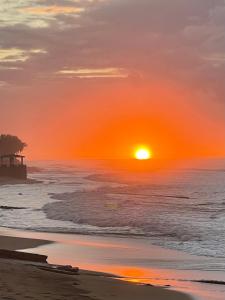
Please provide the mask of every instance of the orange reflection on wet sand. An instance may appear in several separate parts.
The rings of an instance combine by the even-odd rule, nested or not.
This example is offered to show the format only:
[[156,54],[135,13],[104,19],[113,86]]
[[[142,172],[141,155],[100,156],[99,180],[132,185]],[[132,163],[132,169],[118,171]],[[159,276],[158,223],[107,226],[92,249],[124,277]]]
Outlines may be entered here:
[[[104,243],[88,241],[83,241],[75,240],[73,241],[72,242],[72,243],[83,246],[95,247],[100,248],[120,248],[127,249],[132,248],[127,245],[127,246],[119,244]],[[62,241],[65,242],[67,241]],[[71,244],[71,241],[70,242]]]
[[154,270],[147,269],[141,268],[134,268],[125,266],[121,266],[119,267],[112,267],[111,273],[118,274],[120,274],[122,280],[128,281],[133,283],[142,284],[164,285],[168,283],[164,280],[160,279],[161,276],[162,278],[162,274],[160,274]]
[[119,265],[113,266],[115,265],[108,265],[100,264],[92,265],[86,264],[81,266],[84,269],[98,271],[104,272],[108,274],[111,274],[116,277],[120,280],[131,282],[137,284],[149,284],[157,286],[163,286],[168,285],[168,280],[162,278],[169,278],[169,271],[167,275],[166,273],[165,275],[165,270],[161,274],[160,270],[139,268],[135,268],[127,266]]

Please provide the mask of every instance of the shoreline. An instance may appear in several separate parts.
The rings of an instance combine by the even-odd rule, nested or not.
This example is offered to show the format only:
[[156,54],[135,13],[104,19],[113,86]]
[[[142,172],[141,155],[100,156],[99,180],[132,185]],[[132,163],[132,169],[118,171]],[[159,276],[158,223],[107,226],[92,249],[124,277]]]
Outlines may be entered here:
[[24,179],[20,179],[5,177],[0,177],[0,186],[10,185],[14,185],[29,184],[37,184],[42,183],[42,181],[30,178]]
[[[189,300],[193,298],[183,293],[160,287],[141,284],[135,284],[123,280],[119,280],[113,275],[103,273],[84,270],[80,271],[79,275],[65,275],[38,269],[37,266],[17,261],[11,260],[0,259],[1,274],[0,275],[1,281],[5,283],[1,291],[5,297],[11,297],[16,295],[18,300],[26,298],[35,299],[46,299],[45,296],[48,295],[48,299],[77,299],[81,300],[86,299],[113,300],[137,300],[141,299],[170,300]],[[2,235],[0,229],[0,243],[5,249],[14,250],[21,250],[27,248],[32,248],[33,253],[38,253],[38,247],[46,245],[53,245],[54,241],[38,239],[23,238],[19,237]],[[41,284],[44,279],[47,284]],[[27,281],[25,289],[24,282]]]
[[[43,205],[50,202],[50,195],[74,193],[76,189],[86,185],[86,179],[79,175],[79,180],[70,177],[62,180],[58,173],[43,172],[42,176],[39,172],[33,177],[46,183],[46,188],[42,192],[43,185],[35,185],[36,189],[23,182],[4,182],[8,187],[2,187],[2,226],[6,226],[2,230],[3,235],[10,235],[14,237],[32,238],[50,242],[33,246],[26,245],[24,252],[48,255],[50,264],[56,264],[77,266],[84,270],[92,270],[87,272],[105,276],[114,273],[116,278],[140,285],[147,284],[152,284],[157,287],[168,286],[168,291],[174,290],[190,296],[197,300],[224,300],[225,290],[225,269],[224,261],[219,256],[215,257],[213,251],[211,256],[203,256],[208,254],[208,243],[204,244],[203,251],[191,251],[193,244],[188,239],[180,242],[180,246],[173,247],[173,243],[166,243],[167,236],[165,234],[165,243],[160,243],[165,246],[157,246],[153,238],[140,235],[96,233],[68,232],[67,229],[74,228],[74,224],[66,223],[65,218],[50,219],[43,215]],[[223,248],[219,242],[215,251]],[[15,229],[14,224],[23,229]],[[163,242],[164,234],[159,239]],[[197,253],[198,257],[189,253]],[[75,229],[81,228],[75,224]],[[174,231],[179,233],[179,227]],[[67,231],[55,230],[59,228]],[[60,177],[60,185],[57,183]],[[13,185],[19,183],[19,187]],[[196,241],[198,247],[200,241]],[[62,170],[63,175],[67,174]],[[39,231],[34,230],[39,227]],[[16,240],[16,245],[20,242]],[[194,250],[199,249],[194,246]],[[91,179],[88,183],[92,183]]]

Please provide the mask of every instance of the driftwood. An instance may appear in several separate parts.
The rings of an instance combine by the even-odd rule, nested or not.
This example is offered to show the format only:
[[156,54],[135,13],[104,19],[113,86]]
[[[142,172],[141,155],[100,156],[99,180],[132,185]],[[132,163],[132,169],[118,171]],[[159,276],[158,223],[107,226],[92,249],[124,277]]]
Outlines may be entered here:
[[9,250],[0,249],[0,258],[5,259],[12,259],[17,260],[28,261],[42,263],[47,263],[47,259],[48,257],[44,255],[35,254],[22,252]]
[[77,267],[73,267],[69,265],[47,265],[49,266],[44,266],[38,267],[41,269],[46,271],[58,273],[62,274],[73,275],[78,275],[79,273],[79,268]]

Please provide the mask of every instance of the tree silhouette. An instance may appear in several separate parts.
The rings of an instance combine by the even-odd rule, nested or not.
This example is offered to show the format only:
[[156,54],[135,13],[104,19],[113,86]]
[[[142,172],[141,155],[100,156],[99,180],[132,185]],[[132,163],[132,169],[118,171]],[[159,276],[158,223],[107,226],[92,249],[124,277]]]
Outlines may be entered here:
[[22,152],[25,147],[27,146],[26,143],[22,142],[17,136],[3,134],[1,135],[0,136],[0,155],[18,154],[18,153]]

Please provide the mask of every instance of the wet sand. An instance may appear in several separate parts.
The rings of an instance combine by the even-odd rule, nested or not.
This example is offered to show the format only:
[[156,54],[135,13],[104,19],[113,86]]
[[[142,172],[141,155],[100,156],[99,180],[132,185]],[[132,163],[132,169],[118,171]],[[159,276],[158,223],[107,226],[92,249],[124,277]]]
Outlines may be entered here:
[[[113,300],[185,300],[192,299],[187,295],[164,288],[131,283],[119,280],[103,273],[88,271],[80,271],[79,274],[71,275],[66,275],[62,273],[49,272],[39,268],[39,265],[12,260],[0,259],[0,292],[2,300],[13,299],[17,300],[32,299],[38,300],[47,299],[51,300],[86,299]],[[31,248],[43,245],[49,243],[49,241],[43,240],[29,239],[17,237],[12,237],[0,236],[0,248],[13,250],[27,248]]]
[[15,250],[25,249],[38,247],[39,246],[49,244],[53,242],[45,240],[40,239],[36,239],[16,237],[6,236],[0,236],[0,249]]
[[38,180],[27,178],[29,179],[18,179],[5,177],[1,177],[0,180],[0,186],[8,185],[12,185],[29,184],[41,183],[43,182]]

